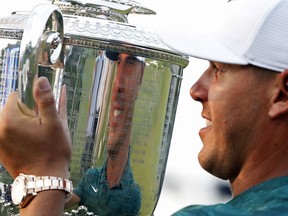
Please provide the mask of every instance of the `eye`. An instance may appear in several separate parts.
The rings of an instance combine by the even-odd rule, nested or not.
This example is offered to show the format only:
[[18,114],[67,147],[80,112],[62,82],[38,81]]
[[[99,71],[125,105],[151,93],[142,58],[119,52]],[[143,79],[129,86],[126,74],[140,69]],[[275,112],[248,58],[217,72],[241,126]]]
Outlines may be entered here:
[[220,65],[216,63],[212,62],[210,63],[211,71],[213,73],[211,73],[214,78],[217,79],[219,78],[221,71],[222,73],[222,69],[221,65]]
[[133,59],[127,59],[127,64],[132,65],[136,64],[135,63],[135,60]]
[[215,73],[220,71],[222,69],[219,67],[220,66],[214,63],[211,63],[211,66],[212,68]]

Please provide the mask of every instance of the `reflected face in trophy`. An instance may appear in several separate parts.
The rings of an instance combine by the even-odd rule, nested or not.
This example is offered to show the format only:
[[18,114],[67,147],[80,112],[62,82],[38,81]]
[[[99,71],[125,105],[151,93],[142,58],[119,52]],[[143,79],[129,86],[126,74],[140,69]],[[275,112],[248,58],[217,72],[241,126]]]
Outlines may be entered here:
[[136,99],[139,91],[142,80],[143,72],[145,67],[145,63],[142,57],[138,57],[131,55],[120,53],[117,58],[117,68],[115,76],[114,85],[112,91],[112,97],[111,102],[109,124],[109,128],[108,145],[110,145],[121,142],[129,141],[130,134],[134,108]]

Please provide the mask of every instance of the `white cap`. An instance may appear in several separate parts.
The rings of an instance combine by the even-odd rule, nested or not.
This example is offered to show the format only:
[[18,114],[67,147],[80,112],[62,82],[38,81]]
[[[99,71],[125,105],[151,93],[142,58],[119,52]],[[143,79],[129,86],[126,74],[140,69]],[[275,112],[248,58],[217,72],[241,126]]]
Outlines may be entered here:
[[[166,29],[161,28],[158,32],[161,39],[166,45],[183,54],[199,58],[218,62],[245,65],[250,64],[264,68],[280,72],[288,68],[288,0],[232,0],[225,4],[225,8],[219,13],[222,21],[217,23],[217,28],[214,28],[212,32],[209,32],[210,26],[207,26],[206,31],[197,31],[188,24],[185,31],[178,31],[172,26]],[[211,17],[211,27],[213,24],[213,17]]]

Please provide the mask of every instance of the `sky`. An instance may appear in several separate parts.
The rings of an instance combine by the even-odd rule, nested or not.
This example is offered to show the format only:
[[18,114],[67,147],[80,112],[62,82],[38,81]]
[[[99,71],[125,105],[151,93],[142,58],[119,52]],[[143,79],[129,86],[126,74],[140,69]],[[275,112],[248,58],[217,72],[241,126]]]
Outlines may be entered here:
[[[201,117],[201,113],[202,107],[200,103],[193,101],[189,94],[190,87],[197,80],[208,65],[207,61],[191,58],[188,67],[184,69],[184,73],[172,139],[166,173],[161,195],[157,206],[154,215],[159,216],[170,215],[174,212],[188,205],[195,204],[212,204],[218,202],[223,202],[227,200],[227,197],[220,197],[216,189],[216,185],[227,183],[212,176],[204,171],[200,166],[197,159],[198,153],[202,145],[198,133],[199,129],[205,126],[205,122]],[[148,16],[132,15],[128,17],[129,23],[143,26],[148,28],[157,29],[164,22],[168,22],[171,26],[180,25],[184,28],[189,28],[209,23],[210,20],[215,18],[213,14],[217,14],[217,6],[227,1],[225,0],[138,0],[139,3],[148,8],[153,10],[158,14]],[[29,10],[36,4],[46,2],[46,0],[10,0],[0,7],[0,16],[8,15],[13,11],[22,11]]]

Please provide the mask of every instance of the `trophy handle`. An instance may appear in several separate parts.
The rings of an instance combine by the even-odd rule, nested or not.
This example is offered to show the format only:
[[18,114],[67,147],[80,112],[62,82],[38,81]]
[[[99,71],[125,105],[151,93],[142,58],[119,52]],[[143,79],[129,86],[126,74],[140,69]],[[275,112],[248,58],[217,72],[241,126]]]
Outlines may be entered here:
[[[40,66],[44,67],[46,71],[55,71],[51,73],[63,72],[64,63],[64,54],[63,39],[64,35],[63,30],[64,27],[62,14],[60,10],[57,6],[50,4],[39,4],[33,8],[28,18],[24,31],[20,47],[19,60],[18,89],[21,103],[22,102],[32,109],[35,104],[32,92],[34,79],[38,77],[38,71]],[[51,80],[49,80],[49,81],[52,86]]]

